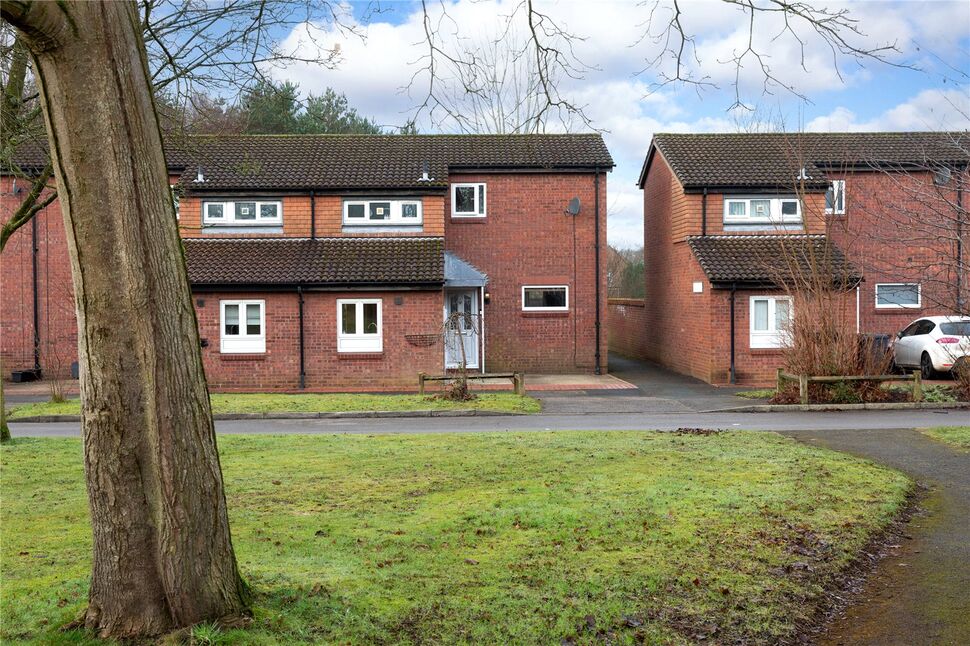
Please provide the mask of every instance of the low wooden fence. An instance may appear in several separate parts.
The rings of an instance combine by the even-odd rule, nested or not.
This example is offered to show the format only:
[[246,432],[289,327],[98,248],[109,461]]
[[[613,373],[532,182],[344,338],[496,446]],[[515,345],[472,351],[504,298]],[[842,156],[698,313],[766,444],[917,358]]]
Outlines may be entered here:
[[[525,395],[525,387],[524,374],[520,372],[511,372],[507,373],[483,373],[468,374],[467,380],[502,379],[511,379],[514,391],[516,395]],[[452,381],[459,376],[454,374],[446,375],[431,375],[421,372],[418,376],[419,393],[424,396],[425,392],[426,382],[431,381]]]
[[809,404],[809,383],[836,383],[865,381],[870,382],[878,382],[905,381],[912,382],[912,398],[914,402],[920,402],[923,398],[921,375],[919,371],[915,371],[910,375],[886,375],[864,376],[823,376],[793,375],[785,372],[780,367],[777,372],[777,392],[782,391],[785,381],[797,382],[799,386],[799,398],[801,404]]

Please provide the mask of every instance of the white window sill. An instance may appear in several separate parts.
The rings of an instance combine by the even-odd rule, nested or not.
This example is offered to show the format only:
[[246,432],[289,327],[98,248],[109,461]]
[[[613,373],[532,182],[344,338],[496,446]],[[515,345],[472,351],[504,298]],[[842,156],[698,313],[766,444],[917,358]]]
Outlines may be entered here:
[[265,353],[265,337],[254,337],[250,338],[221,338],[220,349],[221,354],[254,354]]
[[337,349],[339,353],[378,353],[383,351],[382,337],[379,336],[367,338],[363,338],[360,336],[338,336],[338,342]]

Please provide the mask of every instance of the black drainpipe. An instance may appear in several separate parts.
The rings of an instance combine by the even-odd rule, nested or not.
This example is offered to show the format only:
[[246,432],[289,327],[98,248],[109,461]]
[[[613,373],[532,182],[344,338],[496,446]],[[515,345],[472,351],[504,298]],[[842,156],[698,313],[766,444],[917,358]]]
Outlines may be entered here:
[[311,207],[311,230],[310,235],[311,239],[316,239],[315,220],[315,191],[311,189],[310,193]]
[[601,337],[601,312],[600,301],[601,297],[600,276],[600,235],[599,230],[600,208],[600,190],[599,185],[600,171],[597,167],[594,177],[595,212],[594,216],[595,238],[595,280],[596,284],[595,289],[595,366],[594,373],[599,376],[602,372],[601,363],[600,339]]
[[33,350],[35,378],[39,380],[41,371],[40,356],[39,312],[38,260],[39,249],[38,244],[38,217],[35,215],[32,219],[32,283],[33,305]]
[[735,341],[735,302],[736,284],[732,283],[730,294],[730,373],[729,384],[736,384]]
[[707,204],[708,188],[704,186],[702,194],[702,212],[701,233],[702,237],[707,235]]
[[302,285],[297,287],[299,310],[298,314],[299,324],[299,389],[304,390],[306,385],[305,360],[304,325],[304,298]]

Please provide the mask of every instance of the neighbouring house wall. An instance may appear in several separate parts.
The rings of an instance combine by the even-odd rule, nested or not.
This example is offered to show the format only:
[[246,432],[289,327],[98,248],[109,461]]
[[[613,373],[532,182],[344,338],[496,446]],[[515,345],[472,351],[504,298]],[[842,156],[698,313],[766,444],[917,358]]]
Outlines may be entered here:
[[[37,293],[40,367],[46,377],[70,377],[72,363],[77,361],[77,333],[71,269],[62,214],[56,199],[52,204],[34,215],[37,231]],[[32,268],[33,223],[27,223],[12,235],[0,257],[0,353],[3,359],[3,378],[8,378],[11,371],[31,369],[34,365],[33,285]],[[30,187],[26,180],[3,176],[0,180],[0,221],[6,222],[19,205]]]
[[644,343],[647,329],[645,317],[645,303],[643,299],[621,298],[609,298],[608,303],[608,311],[607,326],[609,331],[608,338],[609,351],[628,357],[641,358],[646,355]]
[[[870,171],[833,174],[833,178],[846,180],[846,214],[830,216],[829,229],[834,240],[865,276],[859,292],[860,332],[893,335],[918,317],[952,314],[956,311],[956,236],[955,191],[947,191],[934,186],[932,174],[927,172],[909,174]],[[875,286],[879,283],[920,283],[922,287],[922,308],[877,309],[875,305]],[[970,254],[970,218],[964,217],[964,259]],[[964,300],[968,294],[967,276],[963,280]],[[964,209],[968,207],[968,195],[963,195]],[[950,182],[956,184],[956,175]]]
[[[443,300],[441,291],[407,291],[403,292],[304,292],[304,330],[306,391],[416,389],[418,372],[439,373],[443,371],[443,344],[439,342],[429,346],[414,346],[405,339],[405,335],[441,333]],[[199,322],[200,336],[208,342],[203,349],[203,360],[209,387],[219,391],[299,391],[299,302],[297,293],[195,293],[193,297]],[[337,353],[337,298],[380,298],[382,302],[383,351],[377,353]],[[220,300],[265,300],[266,352],[259,354],[221,354],[220,349]]]
[[[596,279],[595,281],[594,173],[536,173],[532,174],[451,174],[450,182],[484,182],[486,186],[486,218],[451,218],[450,192],[445,204],[445,247],[488,275],[489,304],[485,305],[486,341],[485,345],[486,371],[517,370],[532,372],[591,372],[595,365]],[[569,312],[522,312],[521,291],[522,285],[567,285],[569,289]],[[601,368],[607,370],[606,235],[606,173],[600,174],[600,262]],[[567,204],[572,197],[579,197],[583,209],[576,217],[566,213]]]
[[[683,194],[683,189],[666,164],[659,157],[653,164],[644,187],[644,246],[645,290],[642,340],[637,346],[641,353],[637,356],[705,380],[709,380],[711,362],[710,285],[685,241],[686,236],[696,232],[688,227],[696,225],[698,234],[700,230],[700,203]],[[701,283],[702,292],[694,293],[693,287],[695,282]]]

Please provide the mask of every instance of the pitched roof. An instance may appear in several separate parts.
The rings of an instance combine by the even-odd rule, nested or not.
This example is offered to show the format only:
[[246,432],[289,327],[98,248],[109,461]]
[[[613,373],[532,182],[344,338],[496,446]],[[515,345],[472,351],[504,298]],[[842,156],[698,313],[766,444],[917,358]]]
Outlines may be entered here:
[[710,188],[779,187],[793,188],[802,167],[809,178],[808,188],[825,188],[825,169],[851,168],[918,167],[942,165],[964,165],[970,162],[970,132],[865,132],[861,133],[780,133],[656,134],[640,175],[639,186],[643,185],[655,152],[659,150],[685,189]]
[[[257,189],[261,190],[332,189],[416,189],[447,187],[449,170],[482,169],[569,170],[613,167],[613,161],[600,134],[527,135],[252,135],[186,138],[177,151],[169,152],[169,163],[185,168],[182,181],[193,190]],[[200,165],[205,179],[204,185],[193,182]],[[426,163],[431,181],[420,180]]]
[[823,270],[830,275],[834,285],[853,286],[860,281],[860,273],[845,257],[842,251],[824,235],[780,235],[731,235],[693,236],[688,238],[688,244],[711,283],[717,287],[724,287],[734,283],[741,285],[779,286],[797,285],[800,279],[811,276],[813,271]]
[[372,238],[306,238],[205,239],[183,239],[190,282],[195,286],[256,286],[305,285],[326,286],[415,285],[442,284],[444,280],[444,260],[443,239],[430,237]]

